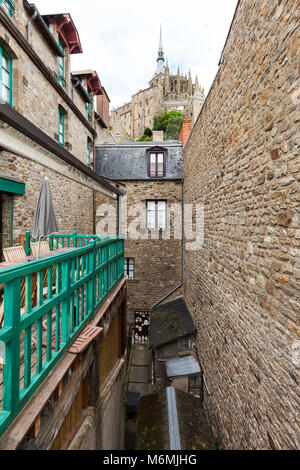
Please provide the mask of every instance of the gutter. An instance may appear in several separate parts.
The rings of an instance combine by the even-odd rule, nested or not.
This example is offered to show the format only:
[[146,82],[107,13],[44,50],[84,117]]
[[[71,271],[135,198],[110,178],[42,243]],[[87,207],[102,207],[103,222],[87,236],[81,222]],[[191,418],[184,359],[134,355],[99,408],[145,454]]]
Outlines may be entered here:
[[73,76],[71,72],[71,80],[73,84],[74,88],[78,88],[80,91],[82,95],[86,102],[92,103],[91,99],[89,98],[87,93],[84,88],[78,77]]
[[27,40],[29,44],[30,42],[30,38],[31,24],[36,18],[38,23],[38,24],[50,44],[57,54],[62,58],[63,54],[59,46],[51,32],[47,26],[47,25],[41,16],[39,12],[34,4],[29,4],[28,0],[23,0],[23,4],[26,10],[33,15],[29,18],[27,26]]

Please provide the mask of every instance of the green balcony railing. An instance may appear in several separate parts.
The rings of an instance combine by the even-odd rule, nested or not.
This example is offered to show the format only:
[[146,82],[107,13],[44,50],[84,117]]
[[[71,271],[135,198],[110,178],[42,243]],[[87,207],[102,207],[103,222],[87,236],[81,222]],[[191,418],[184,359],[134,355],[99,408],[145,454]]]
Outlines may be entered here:
[[[106,235],[102,236],[94,235],[85,235],[87,234],[79,235],[75,232],[72,234],[58,234],[52,235],[48,237],[50,250],[52,251],[57,250],[60,248],[66,248],[75,247],[73,248],[83,247],[89,244],[90,241],[95,240],[97,243],[103,240],[114,239],[116,238],[116,236]],[[25,251],[27,256],[31,256],[31,248],[30,246],[31,242],[39,241],[33,238],[30,232],[26,232],[25,245]]]
[[2,410],[0,414],[0,435],[5,431],[83,329],[92,319],[99,306],[110,291],[124,275],[124,239],[114,237],[114,239],[99,241],[95,238],[87,246],[3,270],[0,273],[0,284],[4,284],[4,326],[0,331],[0,340],[5,349],[2,390]]

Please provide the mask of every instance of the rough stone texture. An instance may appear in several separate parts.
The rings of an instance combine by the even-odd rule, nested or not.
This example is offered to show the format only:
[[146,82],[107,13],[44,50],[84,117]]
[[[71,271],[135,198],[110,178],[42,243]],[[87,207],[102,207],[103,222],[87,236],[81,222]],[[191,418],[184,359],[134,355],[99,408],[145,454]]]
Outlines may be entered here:
[[300,1],[241,0],[224,53],[224,59],[210,92],[184,151],[184,170],[185,174],[184,197],[186,203],[196,202],[205,205],[205,239],[203,249],[197,252],[185,251],[184,276],[184,295],[198,329],[198,348],[212,398],[209,414],[216,434],[226,449],[299,449],[299,366],[294,355],[299,339],[299,290],[300,246],[299,191],[300,169],[299,165],[300,71],[299,13]]
[[[13,105],[17,111],[28,119],[52,138],[57,140],[58,128],[58,105],[62,107],[66,113],[65,126],[65,141],[70,144],[69,149],[75,156],[87,164],[87,138],[94,140],[90,130],[84,125],[58,93],[46,79],[4,26],[0,23],[0,35],[1,43],[13,59]],[[35,21],[31,27],[30,44],[52,73],[57,76],[58,68],[58,58],[42,34]],[[16,10],[14,21],[23,36],[27,37],[26,28],[28,17],[22,0],[15,2]],[[86,104],[78,90],[73,89],[73,99],[76,105],[83,115],[87,118],[87,111]],[[66,48],[66,90],[70,97],[72,93],[72,86],[70,76],[70,56]],[[58,40],[57,30],[52,28],[52,32],[56,40]]]
[[[93,233],[93,190],[64,176],[24,158],[4,152],[0,152],[0,174],[14,178],[21,179],[26,185],[25,196],[14,195],[13,237],[15,246],[19,243],[19,235],[23,234],[27,231],[32,231],[34,222],[34,216],[39,194],[44,178],[48,175],[55,213],[60,233]],[[10,209],[10,204],[6,203],[7,215],[5,221],[3,218],[3,224],[7,229],[9,237]],[[96,193],[98,199],[113,201],[100,193]]]

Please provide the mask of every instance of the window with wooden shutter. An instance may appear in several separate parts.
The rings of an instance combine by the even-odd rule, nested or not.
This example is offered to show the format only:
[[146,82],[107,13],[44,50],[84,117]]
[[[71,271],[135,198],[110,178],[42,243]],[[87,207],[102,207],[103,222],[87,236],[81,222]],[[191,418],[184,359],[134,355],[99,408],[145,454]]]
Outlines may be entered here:
[[163,149],[157,147],[147,151],[148,159],[148,177],[151,178],[165,178],[166,176],[166,159],[167,151]]

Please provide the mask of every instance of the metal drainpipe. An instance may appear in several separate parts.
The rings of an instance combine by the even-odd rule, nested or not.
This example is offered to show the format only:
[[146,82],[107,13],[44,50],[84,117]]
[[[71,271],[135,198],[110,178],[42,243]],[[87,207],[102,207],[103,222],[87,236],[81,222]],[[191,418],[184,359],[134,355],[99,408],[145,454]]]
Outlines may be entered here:
[[184,238],[183,234],[184,230],[184,216],[183,185],[184,181],[182,178],[181,183],[181,207],[182,205],[181,214],[182,235],[181,242],[181,283],[174,289],[167,294],[161,299],[156,303],[150,307],[150,315],[152,310],[162,302],[169,297],[183,286],[183,266],[184,246]]
[[27,40],[29,44],[30,42],[31,26],[32,20],[33,22],[36,18],[38,14],[38,12],[35,6],[32,6],[32,7],[34,10],[34,14],[28,19],[27,28]]
[[[120,196],[118,193],[117,198],[117,236],[120,237]],[[117,183],[116,187],[119,188],[119,186]]]

